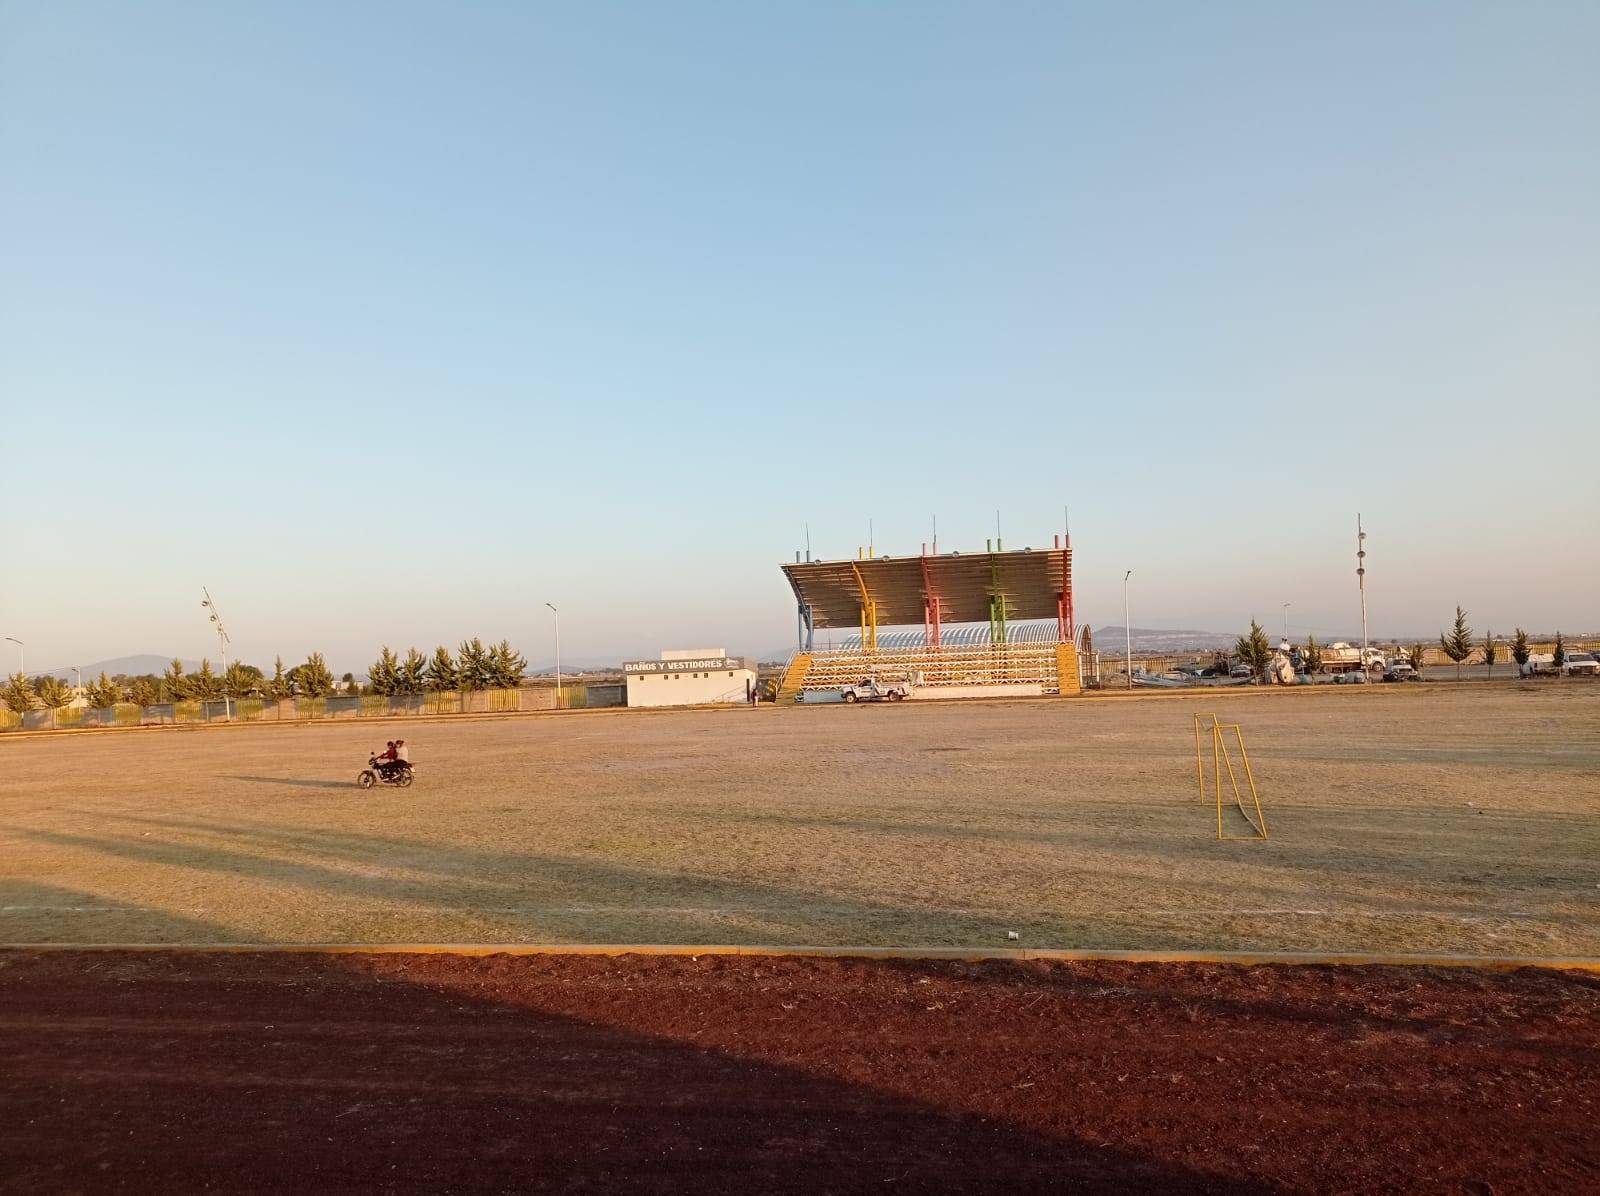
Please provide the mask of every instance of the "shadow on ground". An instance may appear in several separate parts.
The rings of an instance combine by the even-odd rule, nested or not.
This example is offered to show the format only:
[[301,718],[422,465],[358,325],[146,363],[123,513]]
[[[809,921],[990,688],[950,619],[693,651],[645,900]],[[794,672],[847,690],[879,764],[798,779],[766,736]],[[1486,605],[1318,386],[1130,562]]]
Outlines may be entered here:
[[[1217,1175],[1134,1148],[1051,1133],[830,1076],[826,1034],[797,1051],[811,1067],[763,1061],[770,1040],[745,1051],[704,1047],[640,1031],[665,993],[617,982],[586,989],[598,1011],[589,1019],[543,1009],[538,981],[519,985],[490,962],[453,961],[421,982],[384,963],[335,956],[1,955],[0,1157],[8,1186],[20,1190],[132,1187],[141,1189],[671,1192],[1202,1192],[1222,1187]],[[1246,1194],[1279,1190],[1236,1172],[1225,1187]],[[870,1068],[891,1085],[903,1078],[880,1052]],[[564,985],[550,1003],[575,1003]]]

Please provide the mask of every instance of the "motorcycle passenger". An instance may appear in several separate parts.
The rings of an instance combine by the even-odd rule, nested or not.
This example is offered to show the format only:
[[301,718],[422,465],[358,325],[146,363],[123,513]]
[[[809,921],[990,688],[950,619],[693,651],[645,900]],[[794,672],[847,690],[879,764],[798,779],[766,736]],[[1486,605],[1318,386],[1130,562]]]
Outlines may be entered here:
[[394,758],[397,765],[406,768],[410,768],[409,751],[403,739],[395,740],[393,747],[394,753]]

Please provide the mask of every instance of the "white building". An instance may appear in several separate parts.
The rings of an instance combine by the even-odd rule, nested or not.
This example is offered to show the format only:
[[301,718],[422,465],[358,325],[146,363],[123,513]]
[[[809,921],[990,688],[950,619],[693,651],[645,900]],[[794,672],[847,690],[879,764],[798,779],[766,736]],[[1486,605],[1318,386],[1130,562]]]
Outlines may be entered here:
[[746,702],[757,675],[752,661],[741,657],[729,657],[724,648],[662,651],[660,659],[624,662],[623,669],[626,681],[626,704],[630,707],[654,707]]

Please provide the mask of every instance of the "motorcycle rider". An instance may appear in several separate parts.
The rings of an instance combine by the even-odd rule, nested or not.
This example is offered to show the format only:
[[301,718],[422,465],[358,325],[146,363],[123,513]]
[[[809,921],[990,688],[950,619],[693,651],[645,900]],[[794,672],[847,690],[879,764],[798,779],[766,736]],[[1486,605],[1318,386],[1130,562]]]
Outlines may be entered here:
[[396,741],[386,741],[386,748],[384,752],[374,757],[378,769],[386,775],[396,766],[400,758],[398,754],[398,746]]

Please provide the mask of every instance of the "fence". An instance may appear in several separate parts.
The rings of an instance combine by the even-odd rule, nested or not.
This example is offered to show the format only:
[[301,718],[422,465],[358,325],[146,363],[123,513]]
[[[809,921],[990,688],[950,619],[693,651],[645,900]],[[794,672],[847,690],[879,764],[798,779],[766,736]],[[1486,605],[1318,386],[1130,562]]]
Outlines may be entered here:
[[[236,722],[327,721],[482,713],[549,711],[558,708],[558,693],[553,687],[437,692],[412,695],[271,699],[247,698],[232,700],[185,701],[144,706],[124,702],[108,708],[70,707],[14,712],[0,708],[0,731],[201,724],[228,721]],[[559,691],[559,709],[615,707],[625,705],[625,689],[621,684],[565,685]]]

